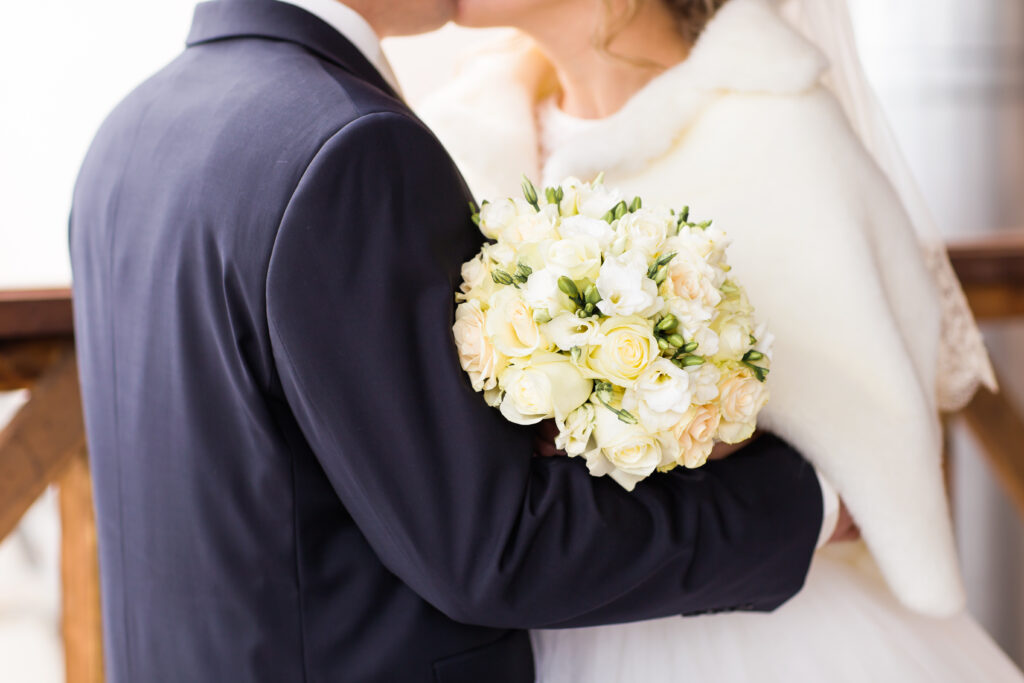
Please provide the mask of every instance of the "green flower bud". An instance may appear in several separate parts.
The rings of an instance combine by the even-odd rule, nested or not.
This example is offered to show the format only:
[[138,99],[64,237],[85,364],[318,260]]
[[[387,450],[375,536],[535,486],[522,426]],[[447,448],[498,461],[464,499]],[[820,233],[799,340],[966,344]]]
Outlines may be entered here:
[[764,354],[755,350],[751,350],[744,355],[743,360],[752,362],[761,360],[764,358]]
[[674,315],[670,314],[663,318],[656,324],[655,329],[660,332],[670,331],[676,328],[678,324],[677,318]]
[[522,178],[522,189],[524,196],[528,203],[532,205],[535,209],[539,211],[539,203],[536,188],[527,176],[523,175]]
[[679,348],[685,345],[685,341],[681,335],[677,334],[672,334],[665,338],[671,346]]
[[672,347],[666,339],[662,337],[658,337],[657,341],[659,348],[663,351],[667,351]]
[[514,281],[512,275],[500,269],[495,269],[491,274],[492,279],[496,284],[503,285],[512,285]]
[[698,342],[694,341],[690,341],[680,348],[683,353],[691,353],[699,347]]
[[550,314],[547,310],[538,310],[534,312],[533,316],[533,320],[539,324],[544,324],[549,322],[552,320],[552,316]]
[[561,276],[558,280],[558,286],[561,291],[574,301],[579,299],[579,292],[575,283],[568,276]]
[[660,266],[657,270],[653,279],[658,286],[664,283],[668,276],[669,272],[667,266]]
[[614,217],[616,220],[620,219],[625,216],[628,211],[628,207],[625,201],[620,201],[613,209],[614,213]]
[[682,367],[689,367],[702,365],[706,362],[703,357],[694,355],[690,355],[685,357],[681,359]]
[[601,301],[601,297],[595,285],[590,285],[585,289],[584,297],[587,303],[595,305]]
[[629,212],[632,213],[638,211],[642,206],[642,201],[641,197],[637,196],[633,200],[629,207]]
[[617,416],[619,420],[627,424],[633,425],[638,424],[638,419],[627,411],[623,410],[617,410]]

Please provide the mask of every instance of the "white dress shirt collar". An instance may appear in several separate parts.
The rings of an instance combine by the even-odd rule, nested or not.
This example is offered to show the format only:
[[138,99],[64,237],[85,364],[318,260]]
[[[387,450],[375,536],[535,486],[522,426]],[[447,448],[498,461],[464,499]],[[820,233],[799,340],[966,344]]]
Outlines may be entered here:
[[353,44],[380,73],[396,92],[400,93],[397,79],[382,49],[380,39],[372,27],[359,13],[337,0],[278,0],[301,8],[316,16],[339,32]]

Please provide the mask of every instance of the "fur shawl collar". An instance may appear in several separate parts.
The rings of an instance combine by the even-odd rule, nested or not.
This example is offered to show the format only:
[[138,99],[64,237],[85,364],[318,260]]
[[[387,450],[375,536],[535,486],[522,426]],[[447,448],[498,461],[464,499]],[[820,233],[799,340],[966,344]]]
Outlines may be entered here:
[[[535,117],[536,103],[553,91],[553,68],[533,46],[518,44],[478,54],[451,87],[442,90],[420,108],[426,122],[437,131],[459,131],[459,135],[443,140],[463,169],[478,198],[513,193],[519,184],[519,173],[526,172],[548,184],[572,174],[587,178],[603,171],[631,171],[666,153],[713,98],[726,93],[791,94],[807,91],[817,84],[826,67],[825,57],[782,18],[768,0],[730,0],[709,23],[686,60],[655,78],[621,109],[558,148],[541,169]],[[502,159],[501,169],[493,166],[494,159]]]

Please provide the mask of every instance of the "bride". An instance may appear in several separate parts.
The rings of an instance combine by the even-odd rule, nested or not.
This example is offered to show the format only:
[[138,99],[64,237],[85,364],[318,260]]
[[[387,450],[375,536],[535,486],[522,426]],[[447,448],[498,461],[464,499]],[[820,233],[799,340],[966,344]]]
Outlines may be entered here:
[[425,105],[422,113],[459,163],[478,198],[515,195],[523,171],[551,186],[570,175],[588,179],[604,171],[607,184],[656,204],[691,205],[696,218],[712,217],[733,238],[730,259],[777,338],[764,425],[796,445],[838,490],[862,529],[864,542],[819,551],[802,592],[773,614],[723,614],[584,629],[533,632],[541,683],[636,681],[1022,681],[1024,677],[965,613],[942,477],[939,411],[962,406],[982,381],[994,386],[990,366],[967,304],[863,80],[842,0],[791,0],[782,7],[768,0],[460,0],[459,22],[469,26],[514,26],[527,36],[474,56],[459,78]]

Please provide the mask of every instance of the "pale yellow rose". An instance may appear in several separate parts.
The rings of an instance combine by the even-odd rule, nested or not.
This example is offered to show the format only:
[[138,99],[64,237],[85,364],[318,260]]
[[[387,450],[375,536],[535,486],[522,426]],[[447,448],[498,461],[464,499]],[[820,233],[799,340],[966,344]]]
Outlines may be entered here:
[[621,387],[630,388],[647,368],[659,355],[659,350],[650,320],[636,316],[609,318],[600,325],[597,336],[592,342],[582,361],[595,378],[602,378],[608,380]]
[[479,391],[494,389],[497,383],[497,376],[507,363],[505,357],[495,349],[485,330],[485,315],[478,301],[472,300],[458,306],[453,330],[461,366],[469,376],[474,390]]
[[568,415],[589,399],[594,383],[583,376],[565,355],[547,352],[539,352],[521,365],[512,365],[500,377],[501,386],[505,393],[500,406],[501,413],[511,422],[524,425],[537,423],[544,419],[564,420]]
[[682,418],[672,430],[679,445],[678,464],[688,468],[694,468],[702,466],[707,460],[713,449],[721,420],[721,414],[715,405],[694,406],[684,414]]
[[632,491],[638,482],[649,476],[666,463],[659,439],[641,426],[622,422],[615,413],[600,405],[595,405],[595,417],[594,438],[598,447],[585,454],[590,473],[595,476],[608,475],[628,491]]
[[509,357],[527,357],[542,346],[543,340],[538,325],[534,319],[534,312],[522,299],[514,287],[504,286],[491,297],[486,315],[485,329],[498,351]]
[[719,404],[722,420],[717,438],[726,443],[738,443],[750,438],[756,427],[757,415],[768,400],[769,394],[765,385],[745,371],[739,371],[726,377],[719,387]]

